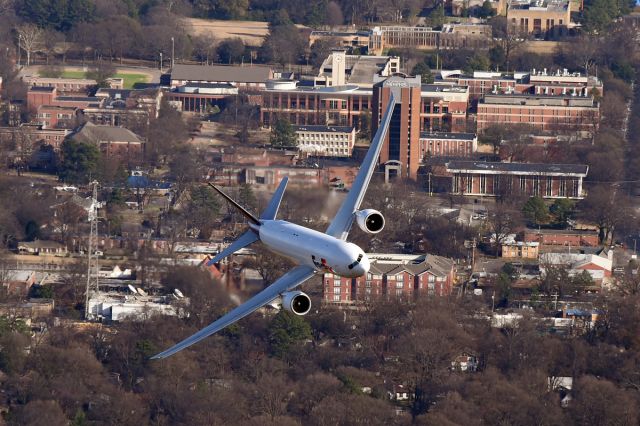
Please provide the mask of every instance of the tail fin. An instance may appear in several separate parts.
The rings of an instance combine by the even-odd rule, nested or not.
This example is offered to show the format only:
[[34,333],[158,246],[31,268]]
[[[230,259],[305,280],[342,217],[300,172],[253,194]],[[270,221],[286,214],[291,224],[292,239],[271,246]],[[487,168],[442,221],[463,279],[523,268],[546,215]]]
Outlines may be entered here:
[[275,220],[282,199],[288,182],[288,177],[284,177],[280,183],[277,189],[273,195],[267,207],[260,216],[260,219],[271,220]]

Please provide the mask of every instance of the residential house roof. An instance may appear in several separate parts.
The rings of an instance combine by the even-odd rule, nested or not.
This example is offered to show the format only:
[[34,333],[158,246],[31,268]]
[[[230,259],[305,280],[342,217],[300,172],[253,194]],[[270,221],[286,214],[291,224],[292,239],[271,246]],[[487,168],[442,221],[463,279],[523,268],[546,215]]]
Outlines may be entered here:
[[79,142],[90,143],[118,142],[121,143],[144,143],[144,141],[134,133],[123,127],[100,125],[96,125],[90,122],[87,122],[77,131],[72,135],[72,139]]

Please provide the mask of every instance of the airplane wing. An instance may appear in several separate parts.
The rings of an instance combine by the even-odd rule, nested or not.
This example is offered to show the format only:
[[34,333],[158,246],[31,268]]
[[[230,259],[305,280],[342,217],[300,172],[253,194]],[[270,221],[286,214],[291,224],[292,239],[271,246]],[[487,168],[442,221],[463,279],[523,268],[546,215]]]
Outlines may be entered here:
[[226,257],[247,246],[251,244],[259,239],[258,235],[252,230],[248,230],[226,248],[218,254],[213,258],[207,262],[207,266],[217,263]]
[[392,94],[387,109],[372,141],[369,149],[361,166],[347,197],[341,206],[325,233],[341,240],[346,240],[354,218],[354,213],[359,209],[376,166],[381,149],[388,130],[389,125],[395,104],[395,100]]
[[296,287],[314,275],[314,269],[308,266],[301,265],[294,268],[278,279],[268,287],[243,304],[234,309],[203,329],[172,347],[152,357],[151,359],[162,359],[170,356],[198,342],[232,324],[271,302],[284,292],[288,291]]

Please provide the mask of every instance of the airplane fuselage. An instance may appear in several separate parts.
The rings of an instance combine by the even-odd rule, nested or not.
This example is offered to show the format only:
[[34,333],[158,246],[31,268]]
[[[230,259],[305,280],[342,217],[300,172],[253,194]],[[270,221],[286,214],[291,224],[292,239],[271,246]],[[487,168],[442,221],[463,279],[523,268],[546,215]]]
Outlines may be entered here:
[[314,230],[282,220],[263,220],[257,229],[261,241],[271,250],[293,260],[298,264],[307,265],[320,272],[330,272],[345,277],[353,278],[361,276],[368,272],[370,264],[366,255],[362,249],[356,245]]

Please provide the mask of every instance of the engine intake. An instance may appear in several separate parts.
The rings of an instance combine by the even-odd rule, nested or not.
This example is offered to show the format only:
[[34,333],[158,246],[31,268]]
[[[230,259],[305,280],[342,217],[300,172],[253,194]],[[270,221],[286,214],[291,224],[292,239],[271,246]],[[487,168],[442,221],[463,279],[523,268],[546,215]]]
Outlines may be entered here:
[[311,307],[311,300],[309,296],[305,293],[301,291],[293,291],[282,294],[282,307],[286,310],[300,316],[305,315],[310,311]]
[[359,227],[365,232],[372,234],[376,234],[382,231],[384,227],[385,223],[384,217],[379,211],[372,209],[367,209],[356,212],[356,221]]

